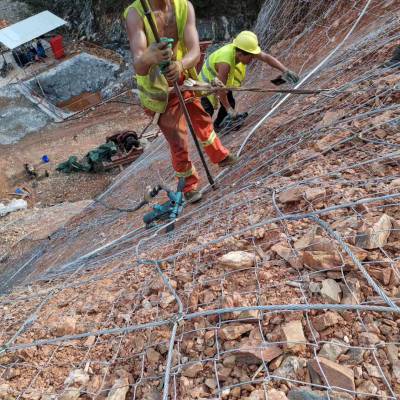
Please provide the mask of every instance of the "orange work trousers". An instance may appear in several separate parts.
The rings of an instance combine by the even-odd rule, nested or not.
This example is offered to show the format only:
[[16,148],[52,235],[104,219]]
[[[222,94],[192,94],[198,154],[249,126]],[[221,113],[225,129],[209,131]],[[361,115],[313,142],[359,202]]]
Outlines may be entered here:
[[[185,193],[198,189],[199,177],[190,159],[188,149],[190,133],[187,126],[186,121],[177,96],[172,92],[169,97],[168,105],[165,112],[161,114],[158,123],[160,128],[169,144],[172,158],[172,164],[178,178],[185,178],[184,194]],[[214,131],[211,117],[204,109],[201,104],[200,98],[194,97],[192,92],[184,92],[183,94],[188,111],[191,117],[193,127],[197,137],[205,152],[213,163],[217,164],[223,160],[229,155],[229,151],[224,147]]]

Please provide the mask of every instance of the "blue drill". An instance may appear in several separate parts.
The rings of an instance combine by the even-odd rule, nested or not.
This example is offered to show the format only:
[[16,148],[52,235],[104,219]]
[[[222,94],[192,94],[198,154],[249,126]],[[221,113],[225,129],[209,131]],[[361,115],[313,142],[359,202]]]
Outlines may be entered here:
[[[152,211],[144,215],[143,220],[145,223],[147,229],[154,227],[158,221],[174,221],[182,213],[184,205],[184,197],[183,190],[185,183],[185,178],[181,178],[179,181],[177,191],[175,192],[169,189],[162,187],[159,188],[165,190],[168,196],[169,200],[162,204],[158,204],[154,206]],[[173,230],[173,224],[168,231]]]

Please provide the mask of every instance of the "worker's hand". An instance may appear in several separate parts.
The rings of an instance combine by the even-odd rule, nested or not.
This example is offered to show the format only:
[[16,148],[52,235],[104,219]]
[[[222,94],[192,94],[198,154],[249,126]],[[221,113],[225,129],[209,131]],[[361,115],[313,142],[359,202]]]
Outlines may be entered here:
[[217,77],[212,80],[211,85],[214,87],[221,87],[221,88],[225,87],[225,86],[222,81],[218,78]]
[[299,75],[289,69],[282,74],[282,78],[287,82],[293,84],[294,84],[298,83],[300,79]]
[[182,62],[178,61],[173,61],[165,68],[164,73],[164,74],[166,78],[169,82],[174,82],[178,81],[180,77],[183,72],[183,67]]
[[173,53],[172,49],[168,47],[168,43],[164,42],[159,43],[154,43],[149,46],[145,52],[144,56],[146,64],[151,66],[161,64],[161,63],[170,61],[172,57]]

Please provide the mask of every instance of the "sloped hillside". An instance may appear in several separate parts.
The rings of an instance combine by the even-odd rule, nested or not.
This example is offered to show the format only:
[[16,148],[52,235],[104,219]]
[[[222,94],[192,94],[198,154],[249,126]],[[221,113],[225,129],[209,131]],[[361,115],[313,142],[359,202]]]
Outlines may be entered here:
[[[197,206],[187,206],[172,233],[165,233],[165,226],[144,230],[142,218],[147,209],[133,213],[125,211],[139,202],[147,186],[160,182],[174,184],[167,144],[160,137],[142,157],[122,174],[97,200],[51,237],[39,241],[33,251],[16,250],[6,263],[0,302],[0,399],[175,399],[319,400],[326,399],[398,399],[400,392],[400,104],[399,68],[382,67],[400,43],[400,0],[313,1],[304,16],[285,12],[290,1],[265,1],[255,29],[263,36],[263,44],[304,76],[299,87],[331,89],[311,96],[249,93],[238,96],[241,109],[251,112],[247,124],[239,131],[225,132],[222,138],[225,144],[242,156],[238,165],[228,170],[211,169],[217,180],[217,191],[205,187],[205,199]],[[271,70],[256,65],[246,86],[270,87]],[[197,171],[203,170],[196,159]]]

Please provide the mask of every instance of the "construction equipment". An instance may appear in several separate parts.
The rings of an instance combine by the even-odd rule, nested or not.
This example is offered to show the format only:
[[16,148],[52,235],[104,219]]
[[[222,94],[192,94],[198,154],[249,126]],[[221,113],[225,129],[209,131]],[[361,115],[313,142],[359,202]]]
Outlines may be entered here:
[[[179,87],[178,82],[174,82],[174,89],[179,101],[181,107],[189,130],[191,134],[198,152],[205,171],[210,185],[214,188],[215,184],[214,180],[208,167],[198,140],[194,131],[194,130],[190,115],[187,108],[183,97]],[[159,34],[154,20],[152,16],[152,12],[146,0],[140,0],[145,15],[149,23],[153,33],[155,39],[157,43],[161,42]]]
[[[158,204],[154,206],[152,211],[144,215],[143,220],[146,225],[146,229],[156,226],[159,221],[167,222],[171,221],[171,222],[175,221],[178,216],[182,213],[184,205],[184,196],[183,189],[185,185],[185,178],[180,178],[178,183],[178,187],[176,192],[162,186],[159,186],[153,190],[154,198],[162,189],[167,193],[169,200],[162,204]],[[173,223],[167,226],[167,232],[173,231],[174,227]]]
[[149,229],[157,226],[160,221],[163,225],[167,225],[166,230],[167,232],[171,232],[175,227],[174,221],[179,217],[183,210],[185,203],[183,190],[185,185],[185,178],[179,178],[177,191],[174,191],[162,185],[158,185],[153,188],[148,187],[146,192],[142,200],[137,205],[132,208],[123,208],[111,206],[101,200],[95,200],[109,210],[132,213],[138,211],[146,205],[162,191],[166,192],[169,200],[161,204],[154,205],[152,210],[144,215],[143,220],[145,224],[145,228]]
[[107,143],[114,143],[117,148],[117,153],[111,157],[111,161],[103,161],[103,169],[107,171],[117,167],[121,168],[126,165],[130,164],[138,158],[142,154],[144,150],[141,144],[138,136],[135,131],[124,131],[113,134],[113,135],[106,138]]

